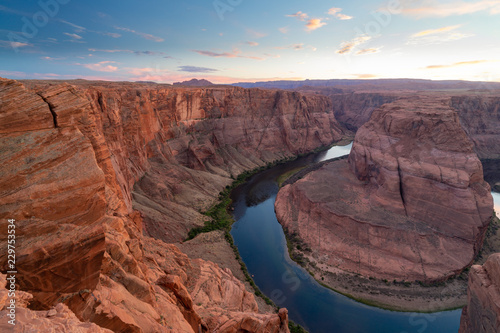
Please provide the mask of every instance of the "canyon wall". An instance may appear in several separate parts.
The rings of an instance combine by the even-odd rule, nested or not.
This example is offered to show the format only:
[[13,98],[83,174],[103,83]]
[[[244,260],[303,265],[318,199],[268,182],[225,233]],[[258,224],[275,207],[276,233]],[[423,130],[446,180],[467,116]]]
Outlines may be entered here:
[[500,331],[500,254],[497,253],[490,256],[482,266],[478,265],[472,266],[469,274],[468,291],[468,305],[462,310],[462,314],[459,333],[495,333]]
[[487,94],[483,95],[452,96],[450,104],[458,112],[462,126],[469,136],[474,144],[476,153],[480,159],[500,159],[500,97]]
[[492,216],[493,203],[488,184],[483,179],[482,166],[467,135],[460,125],[458,115],[450,106],[447,98],[425,96],[401,98],[374,111],[370,120],[358,130],[348,161],[344,160],[328,163],[316,171],[311,172],[293,184],[283,187],[278,194],[275,206],[278,219],[291,233],[296,232],[312,249],[312,258],[320,265],[372,277],[410,281],[430,281],[443,280],[460,272],[471,263],[481,247],[485,232]]
[[[107,329],[124,332],[186,332],[211,331],[288,332],[286,310],[282,309],[279,314],[259,314],[255,298],[232,273],[206,261],[189,259],[174,246],[161,242],[183,240],[189,229],[203,223],[204,217],[199,211],[207,208],[216,200],[217,194],[241,172],[331,143],[342,138],[342,132],[333,115],[331,103],[328,98],[289,92],[236,88],[174,88],[160,85],[125,83],[109,83],[28,81],[23,84],[14,80],[0,79],[0,223],[1,247],[6,249],[7,219],[16,219],[16,252],[17,288],[33,294],[29,306],[32,311],[45,311],[63,302],[83,322],[89,321]],[[0,255],[1,269],[6,270],[6,252]]]
[[[474,149],[481,160],[500,160],[500,96],[492,90],[475,92],[471,91],[458,94],[444,91],[440,94],[449,99],[450,106],[457,111],[462,126],[474,144]],[[431,99],[437,92],[416,91],[412,92],[404,91],[332,93],[327,90],[316,90],[330,97],[334,106],[335,117],[343,126],[350,130],[355,131],[370,119],[372,112],[383,104],[392,102],[399,98],[407,98],[413,96],[427,96]]]
[[390,103],[400,97],[395,93],[361,93],[351,92],[353,93],[333,94],[329,94],[334,106],[334,113],[337,120],[348,129],[355,132],[365,123],[369,120],[373,111],[377,108],[386,103]]
[[[205,217],[199,213],[215,201],[219,192],[241,172],[262,166],[270,162],[328,145],[341,138],[342,129],[335,119],[331,102],[325,97],[288,92],[253,89],[249,90],[235,87],[199,89],[195,88],[171,88],[159,85],[141,85],[129,83],[91,84],[83,82],[77,82],[75,89],[83,95],[92,114],[97,115],[96,121],[102,130],[100,140],[107,143],[111,164],[108,168],[114,175],[118,186],[113,187],[128,211],[133,207],[141,212],[145,223],[145,230],[148,235],[170,242],[183,240],[190,229],[203,224]],[[27,83],[56,104],[59,95],[51,92],[54,88],[42,81]]]

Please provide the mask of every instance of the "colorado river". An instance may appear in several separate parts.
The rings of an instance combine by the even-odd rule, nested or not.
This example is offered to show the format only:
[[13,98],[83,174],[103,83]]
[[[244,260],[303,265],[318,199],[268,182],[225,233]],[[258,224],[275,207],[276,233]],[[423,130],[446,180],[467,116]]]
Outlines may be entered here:
[[231,232],[241,256],[258,287],[279,306],[288,308],[290,319],[306,328],[311,333],[414,333],[454,333],[458,332],[461,310],[447,311],[429,314],[389,311],[361,304],[322,286],[310,276],[308,272],[291,260],[289,256],[283,231],[275,216],[274,204],[278,188],[276,180],[282,173],[316,162],[348,154],[350,146],[334,147],[326,152],[308,156],[286,164],[278,166],[260,173],[250,178],[248,182],[235,189],[232,194],[234,205],[234,216],[236,221]]

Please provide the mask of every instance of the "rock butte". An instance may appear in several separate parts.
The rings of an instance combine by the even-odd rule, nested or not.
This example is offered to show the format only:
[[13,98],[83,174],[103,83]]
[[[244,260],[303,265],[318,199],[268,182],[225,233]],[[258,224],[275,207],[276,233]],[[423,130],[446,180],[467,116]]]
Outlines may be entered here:
[[458,273],[471,264],[482,245],[486,229],[492,217],[493,204],[489,185],[484,182],[481,163],[474,152],[472,143],[460,125],[457,113],[451,108],[449,98],[427,97],[402,98],[384,105],[373,112],[371,119],[358,130],[348,159],[328,163],[292,184],[284,186],[278,194],[275,205],[278,221],[291,232],[296,232],[312,249],[312,255],[318,263],[370,277],[411,281],[434,281],[443,280]]
[[[342,138],[342,130],[334,118],[331,102],[327,97],[288,92],[230,87],[204,88],[173,88],[166,85],[75,81],[69,83],[0,79],[0,221],[1,247],[6,248],[7,219],[16,219],[16,261],[18,289],[31,293],[30,310],[46,311],[56,306],[59,312],[72,311],[78,320],[119,332],[188,332],[209,331],[288,332],[288,320],[286,308],[277,313],[259,313],[255,298],[230,271],[200,259],[191,260],[174,246],[163,243],[183,240],[191,228],[202,224],[205,218],[199,211],[208,208],[216,199],[219,192],[241,172],[265,165],[269,162],[309,151]],[[5,252],[0,254],[1,267],[5,270],[7,259]]]

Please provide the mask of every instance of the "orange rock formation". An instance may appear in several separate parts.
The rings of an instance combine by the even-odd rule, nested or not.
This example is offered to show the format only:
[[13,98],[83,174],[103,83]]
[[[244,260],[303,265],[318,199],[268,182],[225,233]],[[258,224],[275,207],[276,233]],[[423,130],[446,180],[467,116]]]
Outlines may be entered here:
[[482,245],[486,229],[492,217],[493,204],[489,185],[484,182],[482,167],[470,140],[460,125],[458,115],[449,105],[448,98],[426,97],[403,98],[378,108],[357,133],[349,159],[330,163],[308,174],[302,179],[281,189],[277,197],[275,207],[279,221],[291,232],[296,232],[312,249],[314,258],[321,264],[366,276],[389,279],[430,281],[443,280],[460,272],[472,262]]
[[[286,308],[277,313],[259,313],[254,296],[231,273],[210,262],[189,259],[174,246],[161,242],[185,239],[188,230],[203,223],[204,217],[198,212],[215,202],[219,192],[239,173],[281,158],[308,151],[341,138],[341,130],[334,117],[330,101],[324,97],[289,92],[238,88],[176,88],[160,85],[125,83],[27,81],[23,84],[14,80],[0,79],[0,221],[1,249],[6,247],[7,219],[16,219],[16,249],[17,287],[33,296],[20,320],[25,324],[59,328],[57,320],[43,318],[50,309],[78,325],[99,332],[99,327],[122,332],[288,332],[288,320]],[[0,253],[1,268],[6,268],[6,253]]]

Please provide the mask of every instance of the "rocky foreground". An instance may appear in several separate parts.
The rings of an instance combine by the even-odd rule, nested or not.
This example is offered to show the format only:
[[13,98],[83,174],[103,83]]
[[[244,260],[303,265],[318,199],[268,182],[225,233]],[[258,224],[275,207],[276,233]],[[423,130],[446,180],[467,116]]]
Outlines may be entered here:
[[275,205],[278,220],[291,233],[296,233],[312,250],[311,255],[317,266],[327,271],[340,270],[380,279],[431,282],[444,280],[459,273],[471,264],[481,247],[485,232],[492,217],[493,203],[489,186],[483,179],[482,166],[467,135],[460,125],[458,114],[451,108],[449,98],[429,97],[423,98],[415,97],[403,98],[374,110],[369,122],[363,125],[357,133],[349,159],[329,163],[292,184],[282,188],[278,194]]
[[[0,78],[0,248],[7,248],[7,219],[16,219],[16,288],[32,295],[25,316],[19,316],[19,325],[42,325],[33,318],[47,317],[49,313],[29,311],[55,311],[74,321],[89,322],[116,332],[289,332],[286,308],[277,313],[260,313],[254,296],[229,270],[200,259],[190,259],[174,246],[164,243],[184,240],[192,227],[202,225],[206,217],[199,213],[216,201],[218,193],[241,172],[334,142],[342,137],[342,130],[335,120],[330,100],[326,97],[287,92],[232,87],[196,88],[173,88],[165,85],[75,81],[68,83],[37,81],[20,82]],[[0,253],[0,266],[6,271],[7,251]],[[57,320],[43,320],[44,327],[57,329]],[[94,325],[79,325],[86,331],[98,331]]]
[[462,310],[461,324],[459,333],[495,333],[500,331],[500,254],[498,253],[489,257],[485,264],[472,266],[469,274],[468,295],[468,305]]

